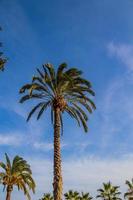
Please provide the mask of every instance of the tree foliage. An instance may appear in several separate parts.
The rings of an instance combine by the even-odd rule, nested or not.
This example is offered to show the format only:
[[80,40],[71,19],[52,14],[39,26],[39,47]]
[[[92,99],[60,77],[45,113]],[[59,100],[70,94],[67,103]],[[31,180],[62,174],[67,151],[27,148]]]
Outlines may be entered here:
[[124,194],[124,198],[126,198],[127,196],[127,198],[131,195],[133,195],[133,178],[131,181],[127,180],[125,181],[127,182],[125,182],[128,187],[128,191]]
[[53,196],[49,193],[44,193],[43,197],[39,200],[54,200]]
[[100,198],[104,200],[121,200],[121,198],[119,197],[121,193],[120,191],[119,193],[119,186],[114,186],[110,183],[112,182],[107,182],[109,183],[103,183],[103,188],[101,189],[96,190],[98,191],[99,195],[97,195],[97,198]]
[[79,126],[82,125],[86,133],[88,130],[87,123],[88,117],[86,112],[91,113],[92,113],[94,108],[96,108],[94,103],[90,97],[95,95],[90,82],[82,77],[82,72],[76,68],[71,68],[67,70],[67,64],[63,63],[58,67],[57,72],[54,68],[53,65],[48,63],[48,64],[43,65],[42,70],[38,69],[37,70],[38,74],[37,76],[33,76],[32,81],[30,84],[26,84],[20,89],[20,93],[27,93],[20,99],[20,103],[22,103],[28,100],[34,99],[38,100],[38,104],[32,109],[28,116],[27,121],[28,121],[35,112],[38,112],[37,117],[37,121],[41,117],[45,110],[49,107],[51,110],[51,121],[53,122],[54,115],[53,113],[55,108],[58,107],[60,110],[60,119],[63,127],[63,125],[62,114],[66,112],[67,113],[74,119],[76,120]]
[[14,185],[18,187],[18,190],[23,190],[24,193],[27,197],[30,200],[30,197],[29,190],[32,190],[34,194],[35,190],[35,183],[32,177],[32,172],[30,168],[30,165],[22,158],[18,156],[15,156],[12,162],[10,160],[7,154],[5,154],[6,159],[6,163],[2,162],[0,162],[0,166],[3,170],[0,174],[0,183],[2,183],[4,187],[4,191],[9,185],[13,190]]
[[85,193],[83,191],[79,197],[79,200],[92,200],[93,198],[89,193]]
[[64,194],[65,200],[79,200],[80,198],[79,193],[77,191],[69,190],[68,192]]

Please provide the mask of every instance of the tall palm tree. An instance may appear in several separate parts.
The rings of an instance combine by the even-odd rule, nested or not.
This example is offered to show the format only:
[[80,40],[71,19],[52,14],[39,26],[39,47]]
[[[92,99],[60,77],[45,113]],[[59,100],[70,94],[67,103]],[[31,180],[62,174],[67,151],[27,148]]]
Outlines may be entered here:
[[132,196],[132,200],[133,198],[133,179],[130,181],[126,180],[126,182],[125,182],[128,187],[128,191],[124,194],[124,198],[128,197],[127,198],[130,196]]
[[76,191],[69,190],[68,192],[64,194],[65,200],[79,200],[80,198],[79,193]]
[[15,156],[12,162],[12,164],[7,154],[5,154],[6,159],[6,163],[0,162],[0,166],[4,171],[0,173],[0,181],[4,186],[4,191],[6,188],[7,193],[6,198],[6,200],[10,200],[11,198],[11,194],[13,190],[13,187],[16,186],[18,187],[18,190],[23,190],[25,195],[27,196],[28,200],[30,200],[30,195],[28,190],[32,190],[34,194],[35,190],[35,183],[32,177],[32,173],[30,167],[30,165],[22,158],[18,156]]
[[94,96],[95,95],[92,89],[91,83],[85,79],[81,77],[82,72],[75,68],[66,69],[67,65],[63,62],[58,68],[56,72],[52,64],[47,64],[43,65],[42,71],[37,68],[38,75],[33,77],[32,82],[23,86],[20,90],[20,93],[28,92],[21,98],[20,102],[22,103],[27,100],[34,99],[38,100],[38,104],[32,109],[28,116],[27,121],[29,120],[35,111],[38,111],[37,120],[41,117],[44,111],[49,107],[51,110],[51,119],[54,126],[54,175],[53,186],[54,200],[61,200],[62,196],[62,189],[63,181],[62,183],[61,163],[60,140],[60,133],[63,128],[63,122],[62,117],[63,113],[67,113],[74,119],[78,122],[78,124],[83,126],[86,133],[88,129],[87,124],[88,117],[86,113],[83,108],[90,113],[92,113],[92,110],[95,109],[95,105],[91,99],[90,100],[90,95]]
[[110,183],[112,182],[107,182],[109,183],[103,183],[103,188],[101,189],[96,190],[99,192],[99,195],[97,195],[97,198],[100,198],[104,200],[120,200],[122,199],[118,196],[122,193],[120,192],[119,191],[119,186],[114,186]]
[[[0,71],[4,71],[4,67],[6,62],[7,62],[7,58],[3,57],[3,52],[0,51]],[[0,41],[0,47],[2,47],[2,43]],[[0,31],[2,31],[2,28],[0,26]]]
[[84,193],[82,192],[80,196],[80,200],[89,200],[93,199],[90,195],[89,193]]
[[39,200],[54,200],[53,196],[49,193],[45,193],[41,199]]

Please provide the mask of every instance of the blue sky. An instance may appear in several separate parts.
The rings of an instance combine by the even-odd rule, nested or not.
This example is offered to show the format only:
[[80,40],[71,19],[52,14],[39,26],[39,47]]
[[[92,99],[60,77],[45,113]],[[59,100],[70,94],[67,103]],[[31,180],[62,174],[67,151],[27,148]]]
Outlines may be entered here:
[[[100,187],[103,181],[111,180],[115,184],[121,185],[123,193],[126,189],[124,185],[125,179],[132,179],[133,155],[133,147],[132,143],[133,139],[133,69],[133,25],[132,21],[133,15],[133,0],[103,0],[99,1],[95,0],[86,0],[82,1],[78,0],[28,0],[30,1],[22,0],[0,0],[0,24],[3,28],[3,32],[0,33],[0,39],[4,44],[3,50],[9,59],[5,72],[0,74],[0,137],[1,159],[4,160],[4,153],[6,152],[12,157],[18,154],[28,160],[32,167],[34,176],[37,183],[37,189],[36,194],[33,199],[40,198],[44,192],[52,191],[52,179],[53,133],[48,111],[38,123],[34,117],[29,123],[26,123],[26,116],[33,104],[27,103],[24,105],[18,104],[20,96],[18,92],[20,87],[31,80],[32,76],[36,73],[36,67],[41,67],[42,63],[52,62],[56,67],[62,62],[67,62],[70,67],[75,66],[83,71],[85,77],[91,81],[96,94],[95,101],[97,109],[88,122],[89,128],[89,133],[85,134],[72,120],[65,116],[64,121],[64,134],[61,139],[62,145],[62,152],[64,183],[64,190],[73,189],[88,191],[94,196],[96,193],[96,189]],[[24,196],[15,191],[13,195],[23,199]]]

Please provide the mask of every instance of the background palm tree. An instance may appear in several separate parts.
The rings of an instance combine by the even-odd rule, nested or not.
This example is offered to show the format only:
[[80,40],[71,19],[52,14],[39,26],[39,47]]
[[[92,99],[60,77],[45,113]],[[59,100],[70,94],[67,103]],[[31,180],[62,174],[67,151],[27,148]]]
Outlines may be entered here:
[[94,93],[92,89],[91,83],[85,79],[81,77],[82,72],[75,68],[71,68],[66,70],[67,65],[63,62],[58,68],[56,72],[53,65],[49,64],[43,65],[43,70],[41,71],[37,68],[38,76],[33,76],[32,83],[24,85],[20,90],[20,94],[21,93],[29,92],[21,98],[20,102],[22,103],[27,100],[34,99],[39,101],[37,105],[32,109],[28,116],[27,120],[29,120],[32,115],[35,111],[38,111],[37,119],[39,119],[45,110],[49,107],[51,108],[51,119],[54,126],[54,178],[53,182],[54,196],[54,200],[62,200],[62,187],[63,183],[62,182],[61,163],[60,140],[60,133],[61,127],[63,130],[63,124],[62,115],[64,112],[68,113],[71,117],[77,121],[79,125],[82,125],[86,133],[88,129],[87,124],[88,117],[86,113],[83,108],[90,113],[92,113],[92,110],[95,109],[95,105],[91,99],[90,100],[90,95],[94,96]]
[[79,200],[80,199],[79,195],[80,194],[76,191],[69,190],[68,192],[64,194],[65,199],[68,200]]
[[121,200],[121,198],[119,198],[119,194],[120,196],[121,192],[119,192],[119,186],[114,186],[109,182],[107,183],[103,183],[103,188],[101,189],[96,190],[99,192],[99,195],[97,195],[97,198],[100,198],[104,200]]
[[89,200],[93,199],[90,195],[89,193],[84,193],[82,192],[80,196],[80,200]]
[[[8,60],[4,57],[3,56],[3,52],[0,51],[0,70],[3,71],[4,71],[5,64],[7,61]],[[2,43],[0,41],[0,47],[2,47]],[[2,31],[2,28],[0,26],[0,31]]]
[[54,200],[53,196],[49,193],[44,193],[43,197],[39,200]]
[[0,166],[4,171],[0,173],[0,181],[4,186],[4,190],[5,188],[7,192],[6,199],[6,200],[10,200],[11,198],[11,192],[13,191],[13,187],[16,186],[18,187],[18,190],[23,190],[25,195],[26,195],[29,200],[30,200],[30,197],[28,189],[30,190],[31,189],[34,193],[35,191],[35,183],[32,177],[32,173],[30,167],[24,159],[18,156],[15,156],[12,163],[11,162],[7,154],[5,154],[6,159],[6,163],[0,162]]
[[128,193],[127,191],[124,195],[124,198],[128,197],[127,198],[130,196],[132,196],[132,200],[133,198],[133,179],[130,181],[126,180],[126,182],[125,182],[128,187]]

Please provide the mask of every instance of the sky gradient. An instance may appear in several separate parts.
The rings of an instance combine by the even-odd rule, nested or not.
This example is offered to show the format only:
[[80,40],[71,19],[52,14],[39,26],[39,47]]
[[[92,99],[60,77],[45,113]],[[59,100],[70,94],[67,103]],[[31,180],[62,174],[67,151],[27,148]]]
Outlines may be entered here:
[[[0,74],[0,155],[0,159],[4,160],[4,153],[7,152],[11,158],[17,154],[24,157],[30,163],[33,170],[33,174],[37,183],[36,195],[33,196],[33,200],[40,198],[44,192],[52,192],[52,186],[53,132],[48,111],[39,122],[34,118],[28,123],[26,123],[26,116],[33,104],[31,103],[19,104],[19,89],[22,85],[31,81],[32,76],[36,74],[36,67],[41,67],[42,64],[49,62],[53,64],[56,68],[61,62],[67,62],[70,67],[77,67],[84,72],[84,76],[92,82],[93,88],[96,93],[95,102],[98,109],[89,118],[89,134],[84,134],[83,129],[78,127],[76,123],[66,116],[64,116],[64,134],[61,139],[62,145],[63,174],[64,178],[64,192],[69,189],[74,189],[88,191],[95,197],[96,191],[101,186],[102,182],[110,180],[115,184],[120,185],[122,192],[126,191],[124,184],[126,179],[132,179],[133,156],[133,62],[133,0],[103,0],[99,1],[95,0],[38,0],[40,1],[32,0],[0,0],[0,25],[4,28],[0,35],[0,39],[4,44],[3,50],[9,59],[5,72]],[[23,193],[15,191],[12,196],[18,197],[18,200],[24,200]],[[3,190],[1,186],[0,192]],[[4,192],[2,198],[4,199]]]

